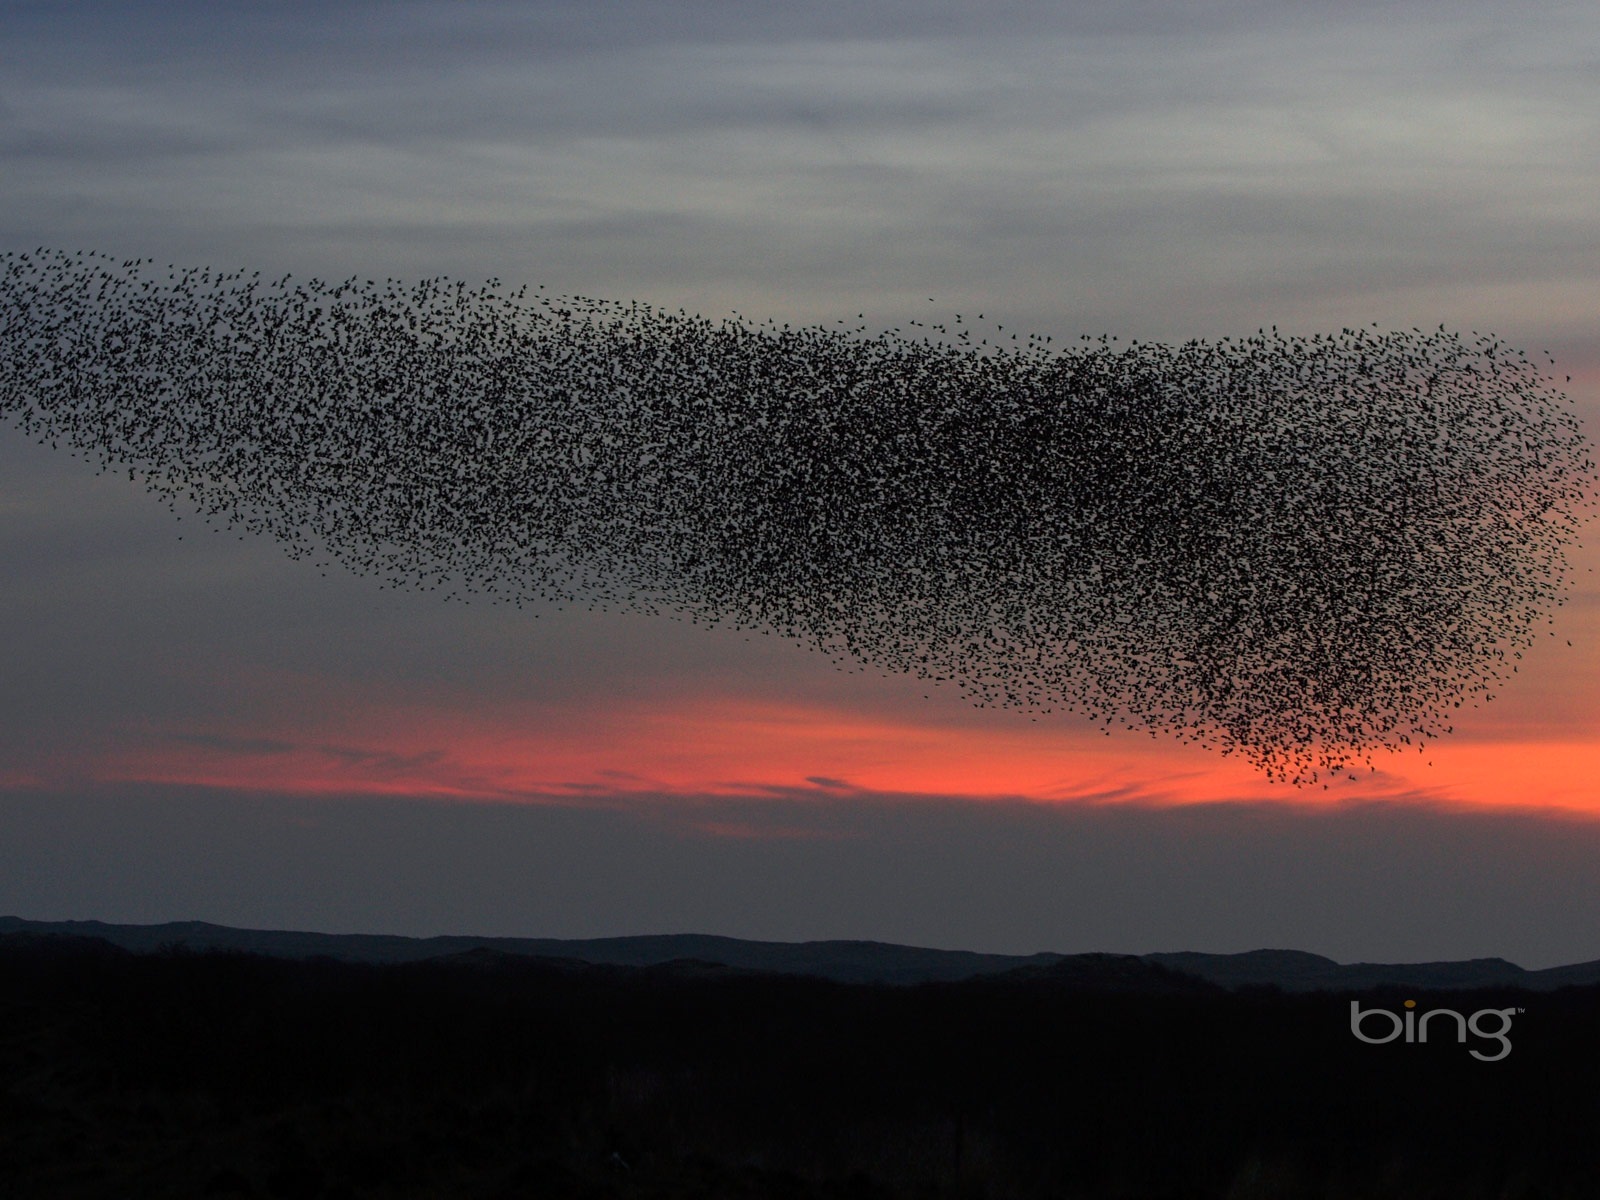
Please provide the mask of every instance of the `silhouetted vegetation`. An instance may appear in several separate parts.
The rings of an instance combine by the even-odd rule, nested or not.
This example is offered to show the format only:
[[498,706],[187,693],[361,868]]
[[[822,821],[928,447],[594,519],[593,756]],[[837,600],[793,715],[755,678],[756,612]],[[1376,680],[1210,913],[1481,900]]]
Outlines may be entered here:
[[[223,1196],[254,1197],[1187,1197],[1226,1200],[1369,1197],[1523,1200],[1594,1196],[1600,1109],[1600,988],[1427,994],[1427,1008],[1518,1008],[1506,1058],[1479,1062],[1449,1031],[1425,1044],[1362,1045],[1349,1032],[1349,994],[1232,993],[1149,964],[1105,955],[1103,979],[1086,956],[1069,969],[904,988],[739,972],[700,962],[631,969],[480,953],[442,962],[383,966],[180,951],[145,956],[68,939],[8,937],[0,947],[0,1197]],[[1401,1012],[1402,992],[1362,994],[1361,1003]]]

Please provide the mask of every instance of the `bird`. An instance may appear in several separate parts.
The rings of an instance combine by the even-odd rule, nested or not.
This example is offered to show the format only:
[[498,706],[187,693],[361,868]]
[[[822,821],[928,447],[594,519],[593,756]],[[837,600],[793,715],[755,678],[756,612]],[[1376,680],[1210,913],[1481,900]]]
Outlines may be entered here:
[[1372,754],[1449,735],[1451,710],[1492,696],[1571,583],[1567,550],[1591,514],[1595,462],[1569,400],[1549,378],[1490,335],[1347,328],[1335,335],[1279,332],[1168,344],[1083,335],[1063,350],[1048,336],[978,338],[961,316],[918,333],[730,318],[448,278],[307,280],[43,248],[0,255],[0,412],[36,440],[88,454],[215,527],[277,538],[290,555],[449,599],[624,611],[782,635],[810,646],[840,666],[957,685],[972,704],[1174,738],[1245,758],[1269,778],[1301,786],[1372,762]]

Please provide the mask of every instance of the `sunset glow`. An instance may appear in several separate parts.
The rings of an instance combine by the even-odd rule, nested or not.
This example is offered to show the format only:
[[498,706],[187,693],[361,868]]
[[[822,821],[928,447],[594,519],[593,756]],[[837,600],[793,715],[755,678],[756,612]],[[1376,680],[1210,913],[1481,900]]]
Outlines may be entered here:
[[1593,779],[1600,777],[1600,747],[1593,742],[1439,743],[1415,753],[1385,754],[1322,785],[1299,787],[1264,780],[1249,764],[1204,750],[1091,730],[1071,732],[1040,724],[1007,730],[921,725],[814,707],[702,701],[668,710],[607,707],[580,718],[530,712],[511,722],[466,721],[417,711],[391,711],[369,726],[352,726],[320,738],[315,730],[284,730],[273,736],[195,735],[161,738],[113,752],[90,773],[95,780],[185,785],[309,795],[409,795],[511,803],[609,801],[630,795],[656,797],[803,795],[844,805],[859,794],[893,795],[914,806],[918,796],[1026,800],[1038,803],[1173,805],[1247,801],[1295,806],[1381,799],[1467,809],[1548,809],[1600,815]]

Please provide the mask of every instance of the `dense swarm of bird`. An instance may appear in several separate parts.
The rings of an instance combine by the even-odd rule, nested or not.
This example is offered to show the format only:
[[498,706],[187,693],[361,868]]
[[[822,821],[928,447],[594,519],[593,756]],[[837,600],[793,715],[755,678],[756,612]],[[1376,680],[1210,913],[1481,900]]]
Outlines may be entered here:
[[32,437],[84,451],[217,524],[272,534],[297,554],[326,555],[393,584],[660,613],[782,632],[846,661],[958,683],[977,703],[1044,713],[1063,709],[1244,754],[1273,777],[1302,782],[1449,731],[1453,710],[1493,693],[1562,599],[1595,468],[1568,399],[1522,354],[1487,336],[1346,329],[1339,334],[1119,346],[1109,337],[1055,349],[1047,337],[976,342],[969,325],[870,334],[865,327],[791,327],[449,281],[298,281],[44,250],[0,256],[0,409]]

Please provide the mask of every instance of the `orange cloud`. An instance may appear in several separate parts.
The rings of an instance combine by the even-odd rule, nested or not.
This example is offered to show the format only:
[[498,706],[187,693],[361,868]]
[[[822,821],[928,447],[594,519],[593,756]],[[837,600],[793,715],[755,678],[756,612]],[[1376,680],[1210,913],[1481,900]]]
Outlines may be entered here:
[[[1600,814],[1600,744],[1593,741],[1499,742],[1477,739],[1443,741],[1419,753],[1381,755],[1374,768],[1304,789],[1269,782],[1239,758],[1125,732],[1111,737],[1081,723],[984,720],[982,724],[929,723],[800,703],[764,703],[721,697],[693,697],[668,706],[648,703],[478,714],[377,706],[336,731],[303,729],[247,738],[221,733],[152,734],[103,760],[91,773],[101,780],[215,786],[301,793],[411,795],[511,802],[616,803],[629,797],[806,795],[845,802],[854,794],[1024,799],[1040,803],[1126,803],[1162,805],[1241,801],[1320,805],[1383,799],[1472,808],[1552,808]],[[718,836],[754,836],[754,830],[718,829]]]

